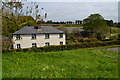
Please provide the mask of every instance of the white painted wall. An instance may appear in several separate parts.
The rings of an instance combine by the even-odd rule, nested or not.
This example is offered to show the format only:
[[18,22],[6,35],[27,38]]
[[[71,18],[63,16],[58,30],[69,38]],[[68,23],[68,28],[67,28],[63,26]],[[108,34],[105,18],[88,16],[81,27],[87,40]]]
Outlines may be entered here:
[[13,47],[14,48],[16,49],[17,48],[17,44],[20,44],[21,46],[21,48],[28,48],[32,47],[32,43],[36,43],[37,45],[37,47],[41,47],[45,46],[45,42],[49,42],[51,46],[52,45],[60,45],[60,41],[61,43],[62,41],[64,46],[66,42],[65,41],[65,34],[63,34],[63,38],[59,38],[59,34],[50,34],[49,38],[50,37],[49,39],[45,39],[45,34],[37,34],[36,37],[36,39],[32,39],[32,35],[20,35],[21,39],[20,40],[16,40],[16,35],[13,35],[13,44],[14,42]]

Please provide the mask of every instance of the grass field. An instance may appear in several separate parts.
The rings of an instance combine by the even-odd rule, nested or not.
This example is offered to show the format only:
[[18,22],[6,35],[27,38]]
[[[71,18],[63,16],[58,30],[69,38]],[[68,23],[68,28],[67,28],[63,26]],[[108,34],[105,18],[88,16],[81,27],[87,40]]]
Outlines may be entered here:
[[[81,25],[66,25],[68,26],[63,26],[61,27],[68,28],[81,28],[82,30],[83,26]],[[60,27],[62,26],[56,26],[56,28]]]
[[54,52],[36,52],[27,53],[19,52],[15,52],[3,54],[3,61],[2,65],[3,71],[3,78],[118,78],[118,52],[116,51],[114,51],[102,49],[97,48],[95,49],[89,48],[91,49],[82,49],[70,50]]
[[118,30],[120,30],[120,28],[115,27],[111,27],[111,29]]
[[111,27],[112,31],[111,29],[112,33],[113,34],[119,34],[120,32],[120,28],[115,27]]

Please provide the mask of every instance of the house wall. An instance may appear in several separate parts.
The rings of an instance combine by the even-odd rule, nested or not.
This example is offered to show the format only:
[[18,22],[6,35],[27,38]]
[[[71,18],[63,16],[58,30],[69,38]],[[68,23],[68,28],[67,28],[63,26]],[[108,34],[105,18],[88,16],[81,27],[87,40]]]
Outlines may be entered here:
[[20,35],[21,39],[20,40],[16,40],[16,35],[13,35],[13,44],[14,42],[13,47],[14,48],[16,49],[17,48],[17,44],[20,44],[21,46],[21,48],[28,48],[32,47],[32,43],[36,43],[37,45],[37,47],[41,47],[45,46],[45,42],[49,42],[51,46],[52,45],[60,45],[60,42],[63,42],[63,45],[65,45],[65,34],[63,34],[63,38],[59,38],[59,34],[50,34],[49,38],[50,37],[49,39],[45,39],[45,34],[37,34],[36,37],[36,39],[32,39],[32,35]]

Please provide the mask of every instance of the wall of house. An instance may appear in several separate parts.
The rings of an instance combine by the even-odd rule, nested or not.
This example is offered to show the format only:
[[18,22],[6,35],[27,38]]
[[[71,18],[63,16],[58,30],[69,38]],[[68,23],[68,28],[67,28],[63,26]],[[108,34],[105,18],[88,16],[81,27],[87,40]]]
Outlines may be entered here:
[[16,50],[17,46],[17,44],[20,44],[21,46],[21,48],[28,48],[32,47],[32,43],[36,43],[37,45],[37,47],[41,47],[45,46],[45,42],[49,42],[51,46],[52,45],[60,45],[60,41],[61,43],[62,41],[64,46],[66,42],[65,41],[65,34],[63,34],[63,38],[59,38],[59,34],[50,34],[50,38],[49,39],[45,39],[45,34],[37,34],[36,37],[36,39],[32,39],[32,35],[20,35],[21,39],[20,40],[16,40],[16,35],[13,35],[13,44],[14,42],[13,46]]

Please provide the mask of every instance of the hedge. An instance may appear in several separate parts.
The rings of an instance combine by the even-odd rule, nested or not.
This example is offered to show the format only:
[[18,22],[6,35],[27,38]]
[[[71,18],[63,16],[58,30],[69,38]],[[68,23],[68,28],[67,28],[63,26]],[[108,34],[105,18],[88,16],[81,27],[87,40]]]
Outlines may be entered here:
[[113,40],[115,41],[110,41],[96,42],[89,42],[83,43],[69,44],[65,45],[53,46],[55,45],[51,46],[39,47],[30,48],[22,49],[17,49],[7,50],[3,50],[3,53],[10,52],[20,52],[18,51],[27,52],[44,52],[57,51],[69,50],[74,49],[84,48],[97,47],[103,46],[116,45],[120,45],[120,40]]

